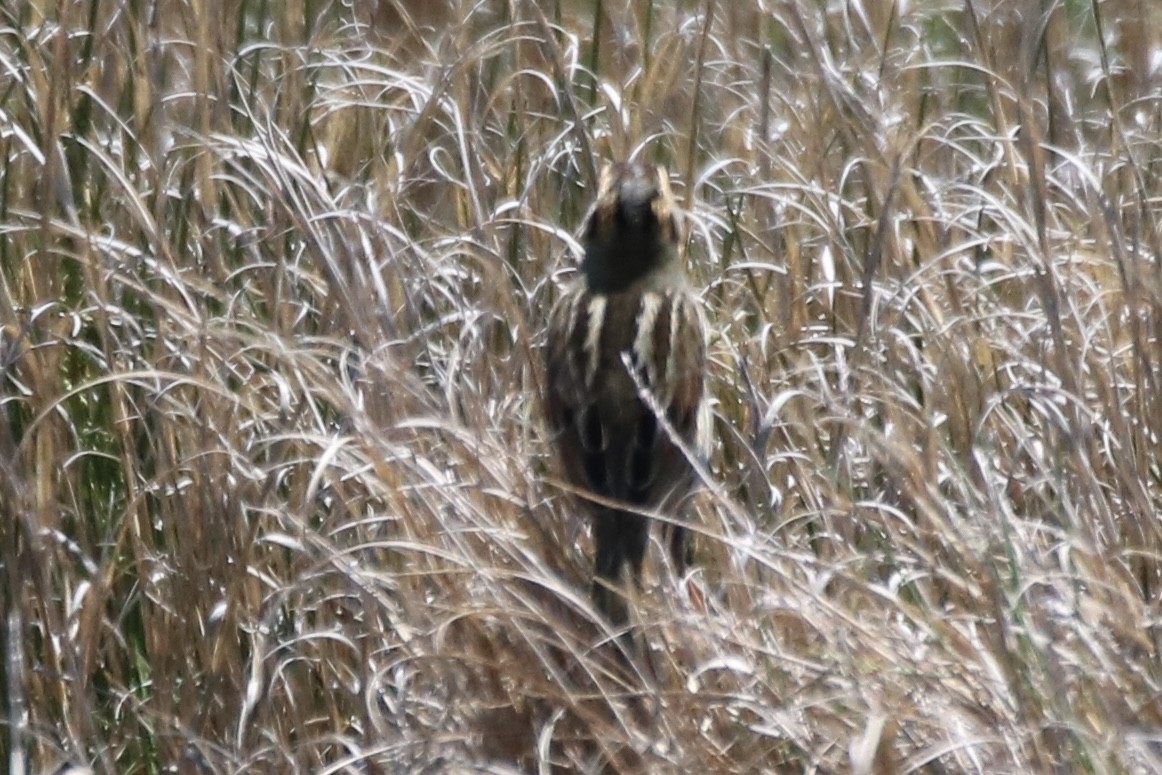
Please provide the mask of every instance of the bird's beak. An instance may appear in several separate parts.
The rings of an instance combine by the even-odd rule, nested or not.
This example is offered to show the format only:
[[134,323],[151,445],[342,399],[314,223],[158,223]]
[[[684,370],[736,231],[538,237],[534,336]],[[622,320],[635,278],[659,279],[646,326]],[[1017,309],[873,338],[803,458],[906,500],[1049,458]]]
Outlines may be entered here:
[[635,175],[622,183],[619,193],[618,200],[623,210],[627,212],[648,210],[652,202],[659,194],[656,182],[642,175]]

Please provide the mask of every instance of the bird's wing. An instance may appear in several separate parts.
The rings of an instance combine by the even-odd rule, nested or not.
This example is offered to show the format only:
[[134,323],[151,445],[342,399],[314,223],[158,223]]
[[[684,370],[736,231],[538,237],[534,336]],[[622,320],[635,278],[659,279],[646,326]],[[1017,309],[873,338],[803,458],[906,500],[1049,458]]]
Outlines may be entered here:
[[594,408],[595,397],[591,388],[597,377],[599,341],[591,341],[595,327],[599,339],[603,297],[591,295],[579,286],[569,291],[556,304],[550,314],[546,351],[547,386],[546,395],[546,415],[567,476],[574,483],[599,492],[603,491],[601,477],[597,476],[593,456],[602,454],[608,442],[598,413]]
[[699,456],[704,456],[705,419],[704,415],[705,325],[696,299],[684,288],[662,293],[643,295],[630,362],[636,367],[639,386],[649,394],[642,402],[632,449],[628,457],[630,490],[635,501],[657,505],[670,494],[684,491],[690,479],[690,466],[685,454],[658,424],[658,414],[663,415],[676,436]]

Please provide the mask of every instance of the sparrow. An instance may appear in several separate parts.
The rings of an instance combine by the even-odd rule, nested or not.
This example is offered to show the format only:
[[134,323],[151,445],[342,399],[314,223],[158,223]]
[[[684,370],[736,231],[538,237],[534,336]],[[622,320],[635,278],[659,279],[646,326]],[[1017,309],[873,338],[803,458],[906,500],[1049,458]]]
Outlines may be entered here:
[[[597,608],[618,628],[628,622],[627,581],[639,587],[650,527],[645,511],[672,512],[692,489],[696,476],[688,455],[706,457],[709,420],[704,393],[706,365],[706,327],[701,306],[684,273],[679,250],[679,226],[666,169],[633,163],[607,165],[600,175],[597,198],[584,224],[581,242],[585,251],[578,279],[555,304],[549,315],[546,349],[546,412],[556,452],[567,481],[576,487],[592,521],[595,552],[592,595]],[[687,531],[678,524],[665,523],[670,558],[680,578],[691,560]]]

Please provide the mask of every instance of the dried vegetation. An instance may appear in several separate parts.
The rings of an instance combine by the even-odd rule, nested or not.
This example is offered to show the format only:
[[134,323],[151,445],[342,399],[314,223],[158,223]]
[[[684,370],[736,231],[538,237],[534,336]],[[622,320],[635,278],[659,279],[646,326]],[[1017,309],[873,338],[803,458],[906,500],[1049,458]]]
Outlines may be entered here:
[[[182,3],[16,0],[0,9],[0,591],[4,608],[1,748],[10,772],[40,773],[67,759],[103,773],[378,772],[1142,772],[1162,769],[1162,662],[1159,658],[1162,321],[1162,26],[1141,0],[853,2],[580,2]],[[618,665],[588,602],[588,538],[552,468],[537,405],[543,318],[568,273],[597,164],[632,153],[670,165],[686,216],[689,265],[709,309],[717,445],[693,513],[703,610],[656,572],[636,608],[648,654],[634,672]]]

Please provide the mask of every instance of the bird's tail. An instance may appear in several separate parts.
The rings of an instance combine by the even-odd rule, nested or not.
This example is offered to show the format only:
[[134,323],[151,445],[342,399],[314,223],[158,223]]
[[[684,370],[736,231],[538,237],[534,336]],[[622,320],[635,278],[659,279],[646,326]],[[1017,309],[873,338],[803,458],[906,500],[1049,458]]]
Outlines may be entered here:
[[595,604],[614,627],[624,627],[629,621],[628,601],[626,595],[631,585],[635,588],[639,586],[643,560],[648,541],[648,521],[640,514],[610,508],[601,510],[594,521],[595,569],[592,594]]

